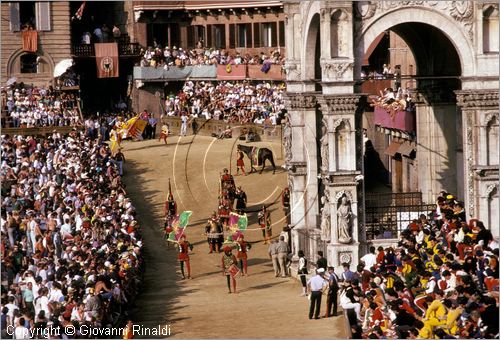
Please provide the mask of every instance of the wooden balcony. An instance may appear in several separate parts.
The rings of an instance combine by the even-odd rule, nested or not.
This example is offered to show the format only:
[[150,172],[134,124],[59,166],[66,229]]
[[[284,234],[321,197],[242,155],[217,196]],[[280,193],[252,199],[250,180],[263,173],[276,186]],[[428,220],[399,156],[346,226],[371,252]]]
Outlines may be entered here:
[[[95,57],[95,49],[94,44],[72,44],[71,49],[71,55],[74,57]],[[118,43],[118,49],[120,57],[139,57],[140,55],[141,47],[139,43],[132,43]]]

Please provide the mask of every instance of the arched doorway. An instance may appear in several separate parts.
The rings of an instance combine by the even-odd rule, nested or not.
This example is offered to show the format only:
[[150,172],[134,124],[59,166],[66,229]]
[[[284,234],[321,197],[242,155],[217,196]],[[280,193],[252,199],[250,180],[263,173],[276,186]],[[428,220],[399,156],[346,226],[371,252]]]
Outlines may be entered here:
[[[361,83],[370,82],[370,92],[361,84],[362,92],[376,95],[390,87],[397,98],[406,99],[406,109],[393,110],[376,106],[365,110],[363,117],[363,127],[365,131],[364,168],[370,171],[365,171],[366,211],[367,238],[377,237],[369,231],[378,231],[388,237],[397,237],[398,232],[422,213],[428,213],[427,209],[441,190],[453,193],[459,200],[464,200],[464,189],[462,121],[461,113],[457,106],[454,91],[461,89],[462,61],[453,42],[445,32],[429,23],[409,21],[396,24],[377,34],[362,56],[356,59],[365,61]],[[398,50],[405,49],[405,58],[397,54]],[[376,53],[375,57],[371,56],[366,53]]]

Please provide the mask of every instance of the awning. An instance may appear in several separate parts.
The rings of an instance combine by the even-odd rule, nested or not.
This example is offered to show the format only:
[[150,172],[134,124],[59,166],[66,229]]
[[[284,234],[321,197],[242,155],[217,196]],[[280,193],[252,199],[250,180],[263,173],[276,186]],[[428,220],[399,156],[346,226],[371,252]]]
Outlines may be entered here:
[[400,147],[398,150],[398,151],[400,154],[408,157],[415,149],[415,146],[409,142],[404,142]]
[[392,141],[390,145],[388,147],[384,152],[384,154],[391,156],[393,156],[400,151],[399,150],[401,143],[394,141]]

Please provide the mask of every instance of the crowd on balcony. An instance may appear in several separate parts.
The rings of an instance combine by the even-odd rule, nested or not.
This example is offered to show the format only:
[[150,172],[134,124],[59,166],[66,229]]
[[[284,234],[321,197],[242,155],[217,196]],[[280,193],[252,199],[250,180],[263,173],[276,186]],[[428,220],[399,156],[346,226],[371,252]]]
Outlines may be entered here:
[[[2,136],[1,195],[1,338],[30,338],[22,335],[29,329],[41,339],[47,327],[58,328],[64,339],[64,328],[72,324],[79,331],[80,326],[99,327],[117,326],[134,300],[142,277],[142,243],[135,211],[129,199],[107,145],[99,143],[95,136],[75,129],[67,135],[53,134],[45,138],[14,136]],[[86,334],[75,334],[77,338]]]
[[402,338],[435,339],[474,338],[498,338],[499,328],[498,284],[499,280],[499,247],[490,230],[480,221],[473,219],[467,220],[463,203],[458,201],[451,193],[442,192],[437,199],[436,210],[428,216],[422,215],[411,223],[403,232],[396,247],[371,247],[369,253],[362,257],[359,265],[351,271],[348,264],[344,264],[344,271],[341,276],[342,285],[339,305],[355,314],[356,323],[350,323],[354,338]]
[[[47,87],[27,86],[21,83],[9,87],[2,91],[2,110],[6,110],[12,122],[12,127],[22,127],[65,126],[73,126],[81,124],[81,120],[79,110],[77,104],[77,96],[71,93],[57,91],[51,86]],[[65,85],[69,78],[65,78]]]
[[386,88],[382,91],[380,91],[380,96],[373,96],[371,99],[371,106],[377,107],[381,107],[387,111],[392,115],[399,111],[412,111],[415,109],[415,105],[412,99],[412,94],[410,88],[404,89],[400,87],[396,92],[391,88]]
[[142,58],[140,62],[140,67],[163,67],[167,68],[171,66],[177,66],[181,67],[185,66],[206,65],[237,65],[241,64],[256,65],[260,65],[268,67],[273,64],[284,65],[284,57],[277,49],[268,56],[263,51],[259,54],[253,55],[249,53],[229,52],[223,49],[205,48],[200,48],[188,50],[174,46],[172,48],[168,47],[163,49],[159,46],[155,47],[151,47],[141,50]]
[[226,81],[214,82],[200,82],[186,81],[182,90],[177,96],[171,95],[166,100],[166,113],[170,116],[180,116],[184,113],[194,117],[209,119],[223,120],[229,123],[248,123],[263,124],[269,126],[279,124],[284,114],[285,107],[283,97],[285,90],[285,83],[274,84],[263,82],[254,84],[247,82],[230,82]]

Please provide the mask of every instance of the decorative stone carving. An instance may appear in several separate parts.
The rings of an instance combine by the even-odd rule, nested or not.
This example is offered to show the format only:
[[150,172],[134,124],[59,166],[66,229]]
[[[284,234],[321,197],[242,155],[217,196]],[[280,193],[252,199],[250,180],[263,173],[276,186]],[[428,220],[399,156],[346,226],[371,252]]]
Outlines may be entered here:
[[325,190],[324,194],[321,198],[321,202],[323,206],[321,210],[321,223],[322,239],[325,240],[329,241],[331,238],[331,224],[330,220],[331,218],[330,205],[330,201],[328,188],[325,188]]
[[484,119],[484,124],[482,125],[487,126],[489,124],[492,119],[496,118],[496,120],[499,120],[499,113],[497,112],[492,112],[488,114],[487,114]]
[[498,192],[498,184],[493,184],[488,186],[485,192],[485,197],[490,198],[492,194],[495,190],[495,188]]
[[292,145],[292,131],[289,119],[287,114],[284,124],[282,124],[283,134],[283,141],[285,153],[285,164],[288,164],[287,165],[291,162],[292,158],[292,151],[291,153]]
[[316,108],[317,102],[316,95],[309,93],[300,93],[294,94],[288,93],[284,96],[284,100],[287,108],[292,109],[311,109]]
[[342,79],[347,70],[353,68],[354,64],[353,62],[348,62],[328,61],[324,61],[324,60],[320,62],[320,64],[327,79]]
[[498,108],[499,98],[499,90],[457,90],[455,92],[457,96],[457,104],[463,108],[476,108],[493,107]]
[[357,17],[364,19],[368,19],[372,17],[375,13],[377,8],[377,4],[370,1],[358,1],[360,2],[355,2],[355,9]]
[[300,66],[295,60],[287,59],[285,61],[284,69],[288,80],[300,80],[301,76],[301,73]]
[[344,119],[339,119],[335,120],[332,126],[332,130],[335,132],[342,123],[344,122],[345,125],[348,130],[351,130],[351,125],[349,119],[343,118]]
[[474,191],[474,163],[472,150],[473,144],[473,112],[466,112],[466,129],[466,153],[467,175],[468,201],[469,205],[467,211],[469,214],[469,216],[475,216]]
[[328,131],[328,126],[327,122],[323,118],[322,123],[322,136],[320,140],[321,145],[320,149],[321,157],[321,171],[324,172],[328,172],[329,168],[329,152]]
[[337,265],[340,266],[344,263],[346,263],[351,264],[352,260],[352,256],[350,252],[339,252],[338,256],[339,262]]
[[340,204],[337,209],[337,217],[338,239],[339,243],[348,244],[352,242],[351,231],[351,215],[352,217],[351,205],[347,199],[347,196],[343,195],[340,200]]
[[324,95],[322,98],[322,107],[323,111],[332,114],[351,114],[355,113],[358,107],[358,105],[361,95]]
[[337,192],[336,192],[335,196],[334,201],[338,202],[342,196],[346,196],[348,200],[348,201],[352,202],[353,200],[352,193],[350,191],[342,190]]
[[360,20],[363,26],[367,26],[369,21],[374,17],[379,17],[388,11],[403,7],[424,7],[434,9],[451,17],[462,26],[472,40],[473,37],[474,5],[473,1],[425,1],[421,0],[419,1],[366,1],[356,2],[355,8],[356,18],[359,23]]

